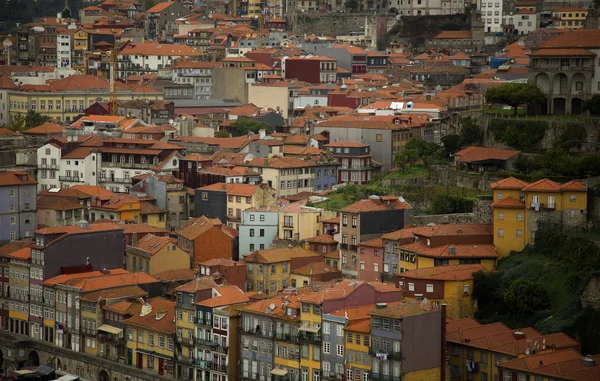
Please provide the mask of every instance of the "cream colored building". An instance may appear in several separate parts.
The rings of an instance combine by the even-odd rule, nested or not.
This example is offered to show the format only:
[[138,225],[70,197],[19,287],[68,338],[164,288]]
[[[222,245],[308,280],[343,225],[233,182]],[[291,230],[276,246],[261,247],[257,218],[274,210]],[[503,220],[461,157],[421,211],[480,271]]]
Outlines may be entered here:
[[336,212],[308,206],[306,206],[307,200],[303,200],[296,202],[287,204],[279,211],[279,239],[284,239],[289,240],[300,241],[320,235],[322,230],[322,225],[321,221],[327,219],[336,217]]
[[268,107],[279,111],[282,116],[287,117],[289,110],[289,90],[287,86],[283,86],[277,83],[273,84],[264,84],[248,84],[248,103],[254,104],[258,107]]

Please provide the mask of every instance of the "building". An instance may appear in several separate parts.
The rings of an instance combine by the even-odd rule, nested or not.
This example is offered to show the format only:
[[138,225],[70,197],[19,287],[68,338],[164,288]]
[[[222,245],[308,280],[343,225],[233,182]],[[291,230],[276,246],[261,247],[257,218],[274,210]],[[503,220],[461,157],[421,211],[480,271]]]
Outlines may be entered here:
[[180,248],[167,237],[156,236],[149,234],[132,245],[126,247],[125,269],[131,272],[143,272],[153,275],[164,271],[189,268],[191,264],[190,254]]
[[126,222],[131,220],[135,223],[146,223],[156,228],[165,229],[166,225],[166,211],[156,207],[146,201],[142,201],[138,196],[125,194],[112,195],[108,200],[103,200],[98,198],[90,206],[90,221],[107,219]]
[[539,228],[559,226],[566,229],[582,225],[587,219],[587,186],[575,181],[559,184],[548,179],[542,179],[530,184],[514,178],[510,177],[491,184],[494,195],[493,212],[493,241],[500,258],[509,255],[511,251],[522,251],[526,245],[534,243],[535,233]]
[[301,241],[319,235],[322,229],[321,220],[334,217],[336,213],[319,208],[307,206],[308,199],[290,203],[283,206],[279,211],[279,240]]
[[56,45],[56,57],[57,59],[56,64],[58,68],[68,70],[72,69],[72,43],[74,31],[72,29],[64,28],[57,28]]
[[49,227],[74,225],[85,218],[86,207],[80,203],[77,198],[48,196],[37,196],[37,224]]
[[469,171],[476,171],[481,172],[488,171],[509,170],[513,169],[514,162],[520,153],[520,151],[470,146],[454,154],[455,166],[460,169],[465,169]]
[[275,206],[275,191],[265,184],[258,185],[230,183],[216,183],[196,189],[195,202],[195,216],[205,216],[209,218],[217,218],[222,221],[226,221],[228,226],[235,228],[242,222],[242,211],[250,208],[254,208],[258,206]]
[[381,274],[383,270],[383,240],[379,237],[359,243],[358,248],[360,260],[358,271],[358,279],[366,281],[370,281],[381,280]]
[[338,44],[331,46],[332,45],[316,46],[316,53],[320,56],[329,57],[336,60],[337,65],[335,66],[349,71],[353,74],[363,74],[367,73],[367,52],[358,47],[347,44]]
[[338,178],[337,180],[339,184],[352,183],[361,185],[370,183],[373,172],[372,156],[370,153],[370,147],[368,144],[349,142],[336,142],[323,146],[331,152],[334,158],[341,165],[338,168]]
[[529,379],[551,379],[549,378],[576,380],[593,379],[598,377],[594,375],[597,370],[597,364],[600,359],[600,355],[584,356],[573,349],[569,349],[553,353],[539,354],[535,354],[526,358],[520,358],[507,361],[499,364],[500,371],[499,372],[500,379],[505,379],[509,377],[526,377]]
[[290,276],[290,281],[291,287],[304,287],[317,282],[329,282],[334,280],[338,280],[342,278],[341,273],[338,269],[330,266],[324,262],[313,262],[291,271]]
[[[412,138],[427,140],[434,140],[434,126],[429,115],[412,113],[408,114],[381,116],[367,116],[363,115],[355,116],[334,116],[314,126],[315,133],[320,133],[326,130],[330,132],[330,140],[335,148],[337,153],[337,144],[342,145],[344,141],[353,145],[339,148],[353,148],[357,148],[366,155],[372,154],[372,159],[382,164],[384,168],[391,168],[395,166],[393,159],[396,153],[403,150],[406,142]],[[367,145],[369,152],[365,152],[367,148],[360,145]],[[360,105],[353,105],[352,108],[356,108]]]
[[485,25],[485,33],[496,33],[503,32],[502,24],[503,20],[504,12],[504,1],[498,1],[490,3],[482,0],[478,0],[478,7],[481,13],[481,18]]
[[586,19],[588,15],[588,9],[575,7],[561,7],[553,10],[552,13],[552,24],[554,28],[558,28],[579,29],[584,28]]
[[317,254],[299,247],[287,247],[274,249],[258,250],[246,256],[243,261],[247,264],[247,290],[252,291],[261,292],[268,295],[274,295],[279,290],[287,288],[290,284],[290,272],[312,262],[321,262],[321,257]]
[[383,233],[397,230],[412,221],[412,209],[403,199],[392,196],[371,196],[367,199],[358,201],[340,210],[341,228],[341,240],[340,244],[342,273],[347,277],[358,278],[361,263],[358,245],[363,242],[375,238]]
[[[191,47],[183,45],[163,43],[156,41],[137,43],[127,42],[119,49],[117,57],[118,65],[118,76],[126,78],[132,75],[140,75],[140,73],[158,73],[158,70],[170,66],[174,63],[176,58],[188,58],[201,56],[201,53]],[[182,4],[178,2],[170,2],[170,4]],[[151,24],[145,27],[152,28]],[[157,4],[169,4],[169,2]]]
[[[172,67],[172,81],[176,83],[193,83],[194,87],[194,99],[199,100],[207,100],[212,99],[212,69],[215,64],[211,62],[198,62],[186,60],[179,60]],[[200,29],[199,33],[203,33]]]
[[[563,333],[543,335],[532,328],[522,328],[514,331],[502,323],[482,324],[471,318],[465,318],[449,321],[446,326],[447,353],[449,358],[449,375],[452,380],[460,380],[474,377],[477,372],[480,378],[506,380],[506,377],[500,378],[500,369],[502,363],[516,359],[531,358],[534,345],[536,354],[552,353],[571,348],[578,348],[578,342]],[[473,366],[467,367],[467,361]]]
[[[338,251],[338,242],[332,235],[325,233],[312,237],[308,238],[304,240],[304,247],[309,250],[311,250],[316,253],[323,255],[334,252]],[[323,224],[326,220],[322,220],[321,223]]]
[[153,372],[159,375],[173,378],[175,374],[175,351],[174,347],[175,327],[175,302],[157,297],[148,300],[141,308],[139,313],[124,321],[126,329],[127,351],[127,365]]
[[323,56],[294,56],[284,60],[285,68],[285,79],[294,79],[305,82],[314,84],[321,83],[325,84],[330,83],[336,83],[337,67],[336,59]]
[[406,299],[413,300],[421,300],[425,298],[432,303],[434,309],[439,309],[443,303],[447,305],[446,313],[449,318],[454,319],[458,319],[472,316],[476,310],[476,304],[471,295],[473,288],[473,273],[481,271],[487,271],[481,264],[465,264],[463,265],[454,265],[411,270],[402,273],[397,276],[398,282],[398,287],[403,290],[403,295]]
[[6,243],[10,241],[20,240],[28,237],[32,237],[34,231],[37,227],[36,204],[36,195],[37,183],[33,177],[24,171],[14,171],[8,172],[0,173],[0,213],[0,243]]
[[246,264],[242,261],[236,261],[229,259],[218,258],[205,261],[199,263],[198,268],[200,275],[212,277],[215,282],[219,284],[227,284],[237,286],[239,289],[244,290],[246,286]]
[[246,209],[242,213],[242,220],[239,226],[239,254],[242,256],[249,254],[257,250],[262,250],[270,248],[272,241],[278,238],[279,222],[279,207],[265,206]]
[[145,16],[144,24],[145,38],[148,40],[164,40],[168,32],[172,33],[177,32],[177,29],[173,30],[174,29],[169,30],[166,26],[176,27],[175,21],[191,13],[189,9],[181,2],[166,1],[157,4],[146,11]]
[[516,11],[513,15],[505,16],[505,28],[509,27],[511,29],[515,31],[515,33],[521,36],[525,36],[534,31],[538,29],[539,25],[539,20],[538,15],[535,10],[531,10],[526,8],[523,8]]
[[219,219],[210,219],[202,215],[199,219],[195,219],[189,224],[176,232],[177,236],[177,245],[188,252],[192,261],[191,268],[196,268],[200,262],[212,259],[220,258],[238,260],[238,232],[226,225],[223,225]]
[[[445,330],[446,318],[443,310],[434,310],[429,302],[408,301],[390,305],[380,304],[375,310],[370,313],[371,318],[370,325],[371,344],[369,351],[372,360],[370,380],[384,380],[391,376],[407,380],[424,380],[445,379],[443,371],[445,367],[445,349],[446,343]],[[364,374],[364,370],[346,368],[346,377],[351,378],[356,370]],[[421,354],[428,353],[427,357]]]
[[[170,120],[175,120],[174,105],[174,101],[148,101],[142,102],[138,100],[133,100],[126,102],[121,102],[118,106],[118,115],[126,115],[129,117],[134,117],[150,125],[167,125]],[[158,141],[162,139],[154,139]]]

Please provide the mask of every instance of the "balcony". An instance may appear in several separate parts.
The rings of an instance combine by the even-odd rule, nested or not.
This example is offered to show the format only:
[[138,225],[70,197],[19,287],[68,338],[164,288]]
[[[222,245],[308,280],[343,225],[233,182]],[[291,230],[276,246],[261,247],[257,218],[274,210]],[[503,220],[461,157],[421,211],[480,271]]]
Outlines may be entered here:
[[275,338],[275,340],[280,341],[284,341],[290,343],[299,343],[300,341],[300,336],[288,334],[280,333],[276,333]]
[[346,243],[340,243],[340,249],[348,249],[348,244]]
[[200,318],[195,321],[196,324],[204,326],[212,327],[213,323],[212,319],[208,319]]
[[226,346],[216,346],[212,347],[213,352],[216,352],[226,354],[228,353],[228,347]]
[[368,379],[371,380],[392,381],[400,381],[402,377],[398,376],[393,376],[388,374],[386,375],[376,372],[369,371],[371,372],[368,372]]
[[386,354],[388,360],[401,360],[402,356],[401,352],[389,351],[383,350],[378,348],[374,348],[370,347],[369,350],[369,354],[374,357],[376,357],[378,353],[379,354]]
[[396,282],[396,278],[397,274],[386,273],[382,273],[381,276],[382,283],[383,282]]
[[83,183],[84,182],[83,178],[70,176],[59,176],[59,180],[61,181],[74,182],[79,182]]
[[201,369],[211,369],[212,363],[211,361],[206,361],[202,359],[196,359],[196,365]]
[[228,369],[226,365],[224,364],[211,363],[209,367],[212,370],[217,371],[223,373],[227,373],[228,371]]
[[151,164],[149,163],[142,164],[140,163],[132,163],[134,164],[129,163],[109,162],[103,162],[102,165],[103,167],[116,168],[120,168],[141,169],[150,169]]
[[261,330],[257,330],[253,328],[246,329],[242,328],[241,329],[243,333],[254,335],[266,338],[273,339],[275,338],[275,334],[271,331],[263,332]]
[[218,342],[211,340],[199,338],[197,338],[196,341],[196,345],[200,346],[204,346],[214,348],[218,346]]
[[228,221],[237,222],[241,222],[241,216],[227,215],[227,219]]
[[322,339],[321,335],[311,334],[303,334],[299,336],[299,339],[301,343],[310,344],[314,344],[319,345],[322,343]]

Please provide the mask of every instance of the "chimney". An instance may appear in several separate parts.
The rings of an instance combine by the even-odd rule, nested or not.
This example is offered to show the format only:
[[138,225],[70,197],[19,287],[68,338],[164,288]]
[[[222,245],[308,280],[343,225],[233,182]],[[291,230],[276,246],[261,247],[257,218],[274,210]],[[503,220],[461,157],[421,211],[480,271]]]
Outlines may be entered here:
[[583,356],[582,361],[584,366],[589,368],[594,367],[596,366],[596,362],[595,359],[588,355],[584,357]]
[[131,245],[135,245],[137,243],[138,239],[138,237],[137,232],[133,232],[132,234]]
[[266,130],[264,129],[260,129],[259,132],[259,138],[261,139],[265,138],[266,134]]
[[141,309],[140,316],[145,316],[151,313],[152,311],[152,307],[149,303],[145,303],[142,307]]
[[526,339],[526,335],[523,331],[519,330],[518,330],[514,332],[513,333],[513,338],[517,340],[521,340]]

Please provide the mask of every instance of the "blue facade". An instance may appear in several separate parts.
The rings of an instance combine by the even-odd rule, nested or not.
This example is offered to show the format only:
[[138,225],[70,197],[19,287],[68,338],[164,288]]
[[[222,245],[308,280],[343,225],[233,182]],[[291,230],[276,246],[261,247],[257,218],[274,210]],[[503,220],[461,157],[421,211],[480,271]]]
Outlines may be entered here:
[[338,165],[327,164],[325,165],[320,164],[316,164],[315,171],[315,190],[316,192],[333,189],[333,185],[337,185],[338,181],[338,176],[337,171]]
[[278,208],[274,207],[261,207],[259,208],[253,208],[242,211],[242,222],[239,226],[239,254],[244,255],[249,254],[257,250],[265,249],[269,249],[273,240],[277,238],[278,232],[279,217]]
[[[323,348],[329,349],[328,353],[322,350],[321,358],[321,362],[324,380],[342,380],[345,374],[345,356],[338,356],[337,351],[338,346],[345,346],[345,343],[343,333],[343,327],[344,329],[348,320],[344,317],[327,314],[322,314],[322,332]],[[339,330],[341,329],[342,336],[339,335]]]
[[[37,186],[29,174],[3,174],[2,176],[10,176],[12,181],[8,185],[0,186],[0,243],[5,243],[14,240],[18,240],[33,236],[33,232],[37,229],[36,205]],[[18,184],[19,180],[27,184],[22,185]]]

